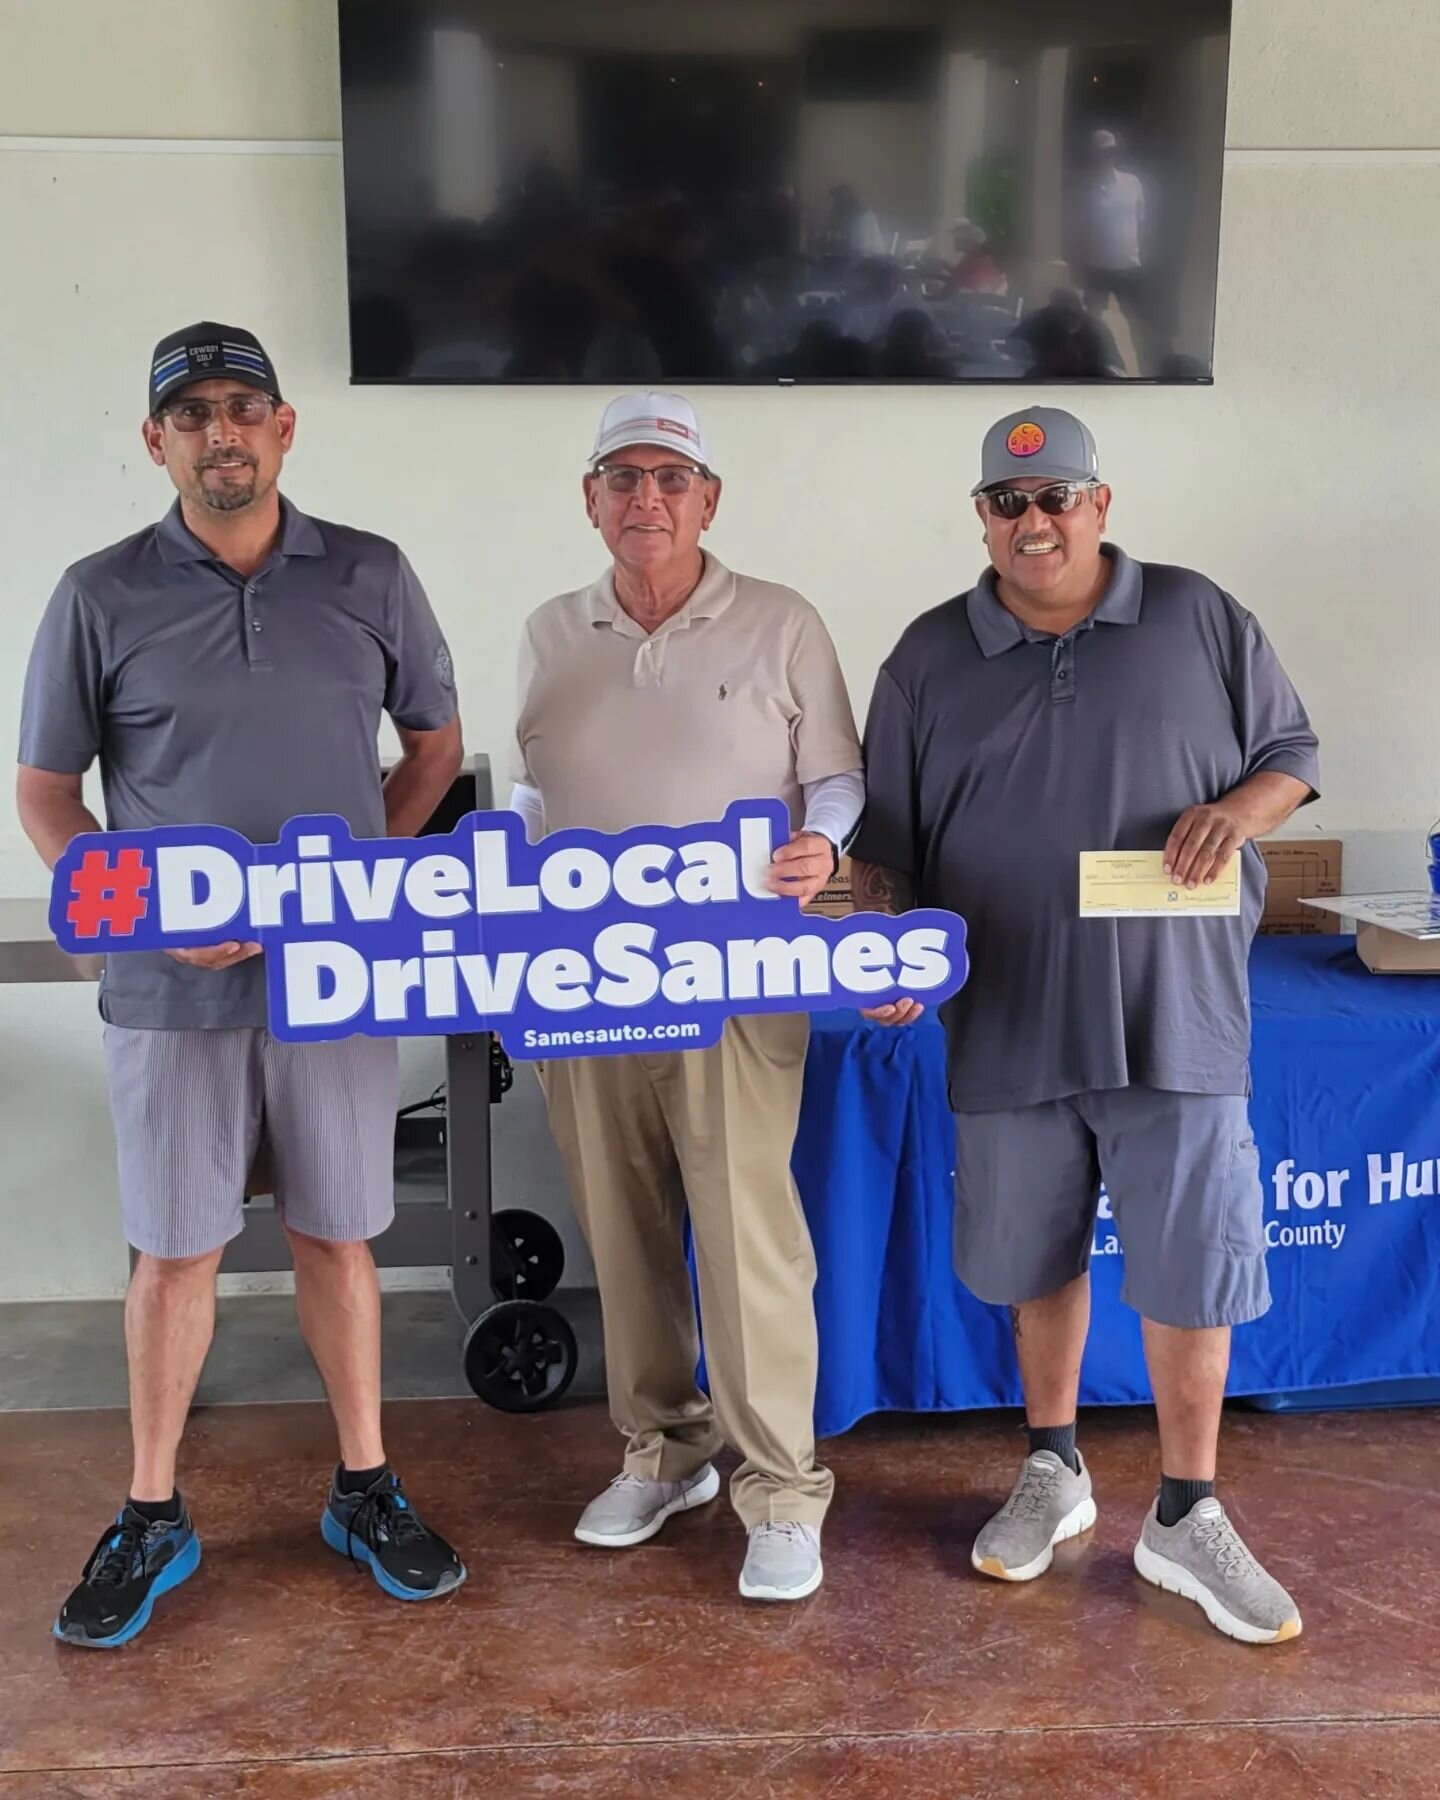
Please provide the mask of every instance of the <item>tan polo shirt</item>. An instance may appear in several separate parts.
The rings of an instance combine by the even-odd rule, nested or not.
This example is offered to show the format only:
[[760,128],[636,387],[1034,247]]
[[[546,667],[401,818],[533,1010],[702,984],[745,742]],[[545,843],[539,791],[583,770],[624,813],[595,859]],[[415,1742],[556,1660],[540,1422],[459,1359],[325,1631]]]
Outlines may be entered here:
[[613,571],[585,589],[554,597],[528,619],[521,643],[515,779],[540,791],[547,832],[582,826],[610,832],[648,824],[676,826],[719,818],[734,800],[780,798],[798,829],[803,817],[802,785],[862,767],[862,758],[848,694],[830,636],[814,607],[790,588],[733,573],[708,553],[701,581],[683,608],[649,635],[624,612],[615,599]]

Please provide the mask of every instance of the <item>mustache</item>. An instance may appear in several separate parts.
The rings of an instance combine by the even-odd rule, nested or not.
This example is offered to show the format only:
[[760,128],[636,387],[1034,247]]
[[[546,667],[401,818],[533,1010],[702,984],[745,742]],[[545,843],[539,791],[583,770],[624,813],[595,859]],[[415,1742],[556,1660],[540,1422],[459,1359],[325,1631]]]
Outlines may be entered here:
[[253,469],[258,467],[258,459],[249,453],[237,448],[232,450],[206,452],[194,465],[198,473],[217,466],[223,462],[233,462],[238,460]]

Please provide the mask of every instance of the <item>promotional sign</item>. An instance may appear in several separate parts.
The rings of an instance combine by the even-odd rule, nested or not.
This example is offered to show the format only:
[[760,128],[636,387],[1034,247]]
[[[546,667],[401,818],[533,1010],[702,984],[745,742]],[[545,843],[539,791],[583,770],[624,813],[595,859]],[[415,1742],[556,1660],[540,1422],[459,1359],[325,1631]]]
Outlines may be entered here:
[[55,868],[49,921],[60,947],[72,953],[166,951],[239,940],[260,943],[265,957],[270,1030],[289,1041],[498,1030],[511,1057],[539,1058],[713,1045],[729,1015],[869,1007],[907,996],[932,1005],[957,991],[966,979],[965,928],[958,916],[937,910],[830,920],[808,914],[764,885],[775,847],[790,838],[788,813],[778,801],[736,802],[721,821],[610,834],[570,829],[529,845],[517,814],[470,813],[449,835],[356,841],[339,817],[307,816],[289,821],[276,844],[256,845],[234,831],[202,826],[77,837]]

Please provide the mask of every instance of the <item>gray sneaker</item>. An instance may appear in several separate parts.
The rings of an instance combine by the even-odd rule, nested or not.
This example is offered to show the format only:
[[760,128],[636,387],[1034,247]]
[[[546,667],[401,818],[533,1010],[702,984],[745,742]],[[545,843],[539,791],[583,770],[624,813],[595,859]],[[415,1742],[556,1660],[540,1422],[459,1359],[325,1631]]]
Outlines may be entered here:
[[971,1555],[972,1566],[981,1573],[1007,1581],[1029,1581],[1044,1573],[1053,1561],[1053,1546],[1092,1527],[1097,1517],[1088,1467],[1077,1451],[1078,1475],[1053,1451],[1043,1450],[1029,1454],[1008,1500],[977,1536]]
[[1243,1642],[1257,1644],[1285,1641],[1300,1636],[1303,1624],[1292,1597],[1252,1556],[1216,1497],[1198,1500],[1187,1515],[1171,1528],[1161,1525],[1154,1507],[1147,1517],[1133,1555],[1138,1573],[1155,1585],[1197,1602],[1216,1629]]
[[720,1485],[719,1473],[708,1462],[694,1475],[679,1482],[662,1482],[623,1474],[586,1507],[573,1533],[580,1542],[606,1548],[629,1547],[644,1542],[656,1534],[671,1515],[706,1504],[718,1496]]
[[744,1598],[771,1601],[797,1601],[816,1591],[823,1579],[819,1530],[798,1522],[768,1522],[749,1529],[747,1553],[740,1577],[739,1590]]

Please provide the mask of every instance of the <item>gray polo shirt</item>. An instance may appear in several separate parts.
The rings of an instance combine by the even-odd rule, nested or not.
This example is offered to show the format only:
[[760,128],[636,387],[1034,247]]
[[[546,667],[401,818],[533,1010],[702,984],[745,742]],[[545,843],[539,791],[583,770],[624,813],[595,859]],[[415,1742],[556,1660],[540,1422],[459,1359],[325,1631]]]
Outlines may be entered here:
[[954,909],[968,921],[971,971],[967,986],[946,1008],[951,1104],[960,1113],[1018,1108],[1085,1091],[1143,1085],[1179,1092],[1247,1094],[1250,1023],[1246,959],[1263,904],[1264,862],[1252,844],[1243,851],[1243,903],[1237,919],[1080,920],[1077,867],[1081,851],[1160,849],[1188,806],[1218,799],[1257,771],[1281,772],[1318,787],[1317,743],[1300,700],[1255,619],[1209,580],[1187,569],[1138,563],[1107,547],[1114,572],[1092,617],[1061,638],[1024,628],[997,598],[993,570],[972,591],[921,616],[907,629],[877,678],[865,735],[867,810],[852,855],[911,876],[921,903]]
[[[309,518],[284,501],[278,548],[248,581],[215,557],[186,529],[178,501],[164,520],[68,569],[49,603],[33,647],[24,687],[19,761],[35,768],[78,775],[100,760],[107,829],[132,829],[200,823],[232,828],[259,842],[273,841],[290,816],[318,812],[339,813],[357,835],[385,835],[377,734],[383,710],[406,729],[438,730],[457,712],[451,660],[425,594],[397,545],[365,532]],[[110,1023],[147,1028],[232,1027],[266,1024],[263,958],[221,972],[187,967],[166,956],[129,953],[109,957],[101,990],[101,1013]]]

